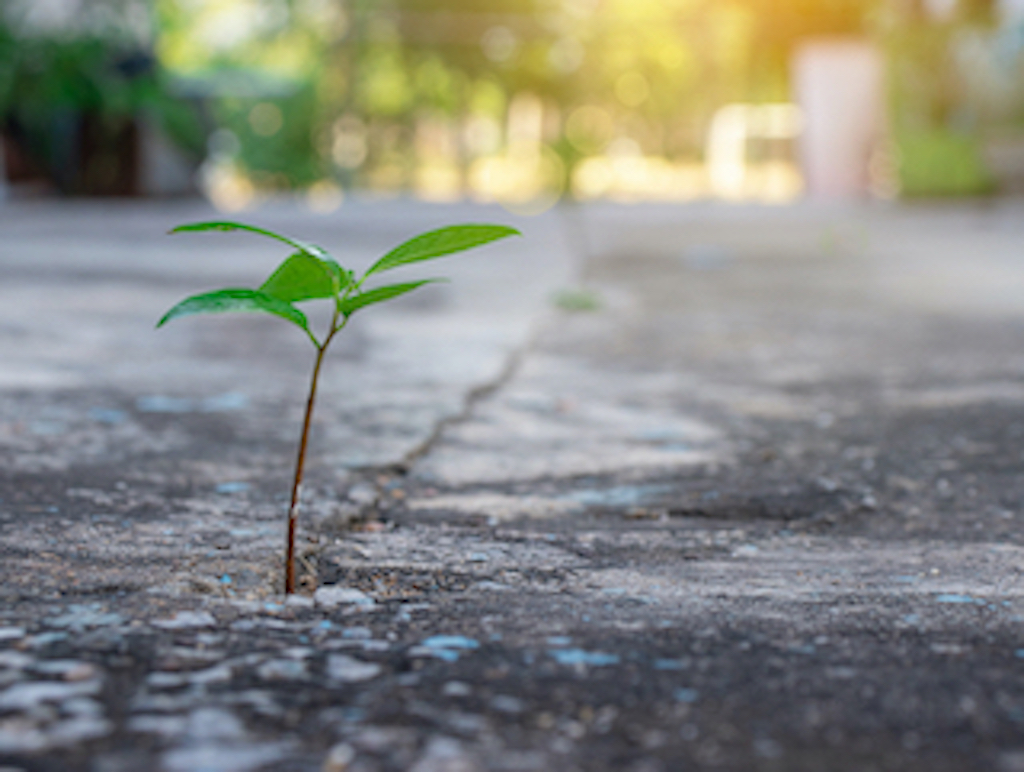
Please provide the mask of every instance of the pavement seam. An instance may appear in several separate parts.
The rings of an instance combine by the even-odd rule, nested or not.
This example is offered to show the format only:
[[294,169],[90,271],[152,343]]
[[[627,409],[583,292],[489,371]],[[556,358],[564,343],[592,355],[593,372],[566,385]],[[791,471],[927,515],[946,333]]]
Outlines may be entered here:
[[470,389],[464,397],[462,406],[458,413],[444,417],[437,422],[428,437],[404,455],[401,461],[389,467],[404,474],[408,472],[417,461],[427,455],[441,440],[448,429],[470,419],[477,404],[493,395],[510,382],[518,371],[527,353],[533,344],[534,335],[528,341],[511,352],[500,372],[492,379]]
[[[378,510],[380,503],[385,497],[384,487],[379,480],[379,475],[407,475],[415,463],[429,453],[442,439],[447,429],[470,419],[477,404],[493,395],[514,378],[526,356],[536,341],[542,324],[537,324],[522,344],[511,351],[501,369],[494,378],[474,386],[465,393],[460,410],[456,413],[442,418],[435,424],[430,433],[423,441],[404,454],[399,461],[363,467],[357,471],[373,486],[375,495],[358,508],[354,521],[367,520],[369,515]],[[307,545],[303,557],[307,559],[314,558],[319,562],[327,544]]]

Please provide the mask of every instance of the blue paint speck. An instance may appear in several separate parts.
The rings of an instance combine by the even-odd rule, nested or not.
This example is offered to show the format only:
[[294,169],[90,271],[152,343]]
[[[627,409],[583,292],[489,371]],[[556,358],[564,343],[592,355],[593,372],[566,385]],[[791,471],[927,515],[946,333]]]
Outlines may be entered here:
[[454,635],[437,635],[429,638],[423,641],[421,645],[433,649],[453,649],[470,650],[479,648],[479,644],[476,640],[462,636]]
[[958,604],[965,604],[984,603],[984,601],[980,601],[968,595],[950,594],[941,594],[934,599],[939,603]]
[[246,492],[250,489],[250,484],[243,482],[225,482],[216,486],[216,492],[222,494],[230,494]]
[[565,636],[551,636],[547,638],[547,645],[554,647],[560,647],[569,646],[572,642],[571,637]]
[[699,697],[699,693],[696,689],[688,688],[682,688],[675,690],[674,695],[676,701],[689,704],[697,701]]
[[89,413],[90,418],[100,423],[111,425],[117,425],[123,423],[127,420],[127,414],[121,410],[97,407],[90,410]]
[[556,649],[548,652],[559,664],[566,665],[606,666],[618,664],[621,658],[617,655],[600,652],[590,652],[579,649]]
[[245,409],[248,404],[248,398],[246,394],[238,392],[228,392],[223,394],[217,395],[203,399],[200,404],[200,410],[203,412],[217,412],[236,411]]
[[658,659],[654,661],[653,666],[655,670],[670,671],[676,671],[685,669],[687,663],[681,660],[675,659]]
[[146,413],[187,413],[192,411],[193,407],[193,403],[191,399],[168,397],[163,395],[141,396],[136,401],[136,408],[139,412]]

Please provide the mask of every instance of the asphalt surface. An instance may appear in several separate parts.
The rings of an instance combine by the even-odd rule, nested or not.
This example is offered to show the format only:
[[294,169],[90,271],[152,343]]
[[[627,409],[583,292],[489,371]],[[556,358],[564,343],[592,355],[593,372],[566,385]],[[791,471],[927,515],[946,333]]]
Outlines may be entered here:
[[286,326],[249,319],[187,320],[155,333],[151,323],[181,295],[223,284],[256,285],[283,255],[244,236],[163,237],[167,226],[209,215],[198,204],[88,205],[28,202],[0,208],[0,459],[0,770],[204,770],[635,770],[1024,770],[1024,607],[1020,529],[1024,440],[1024,204],[1002,201],[982,204],[775,208],[598,206],[561,209],[526,221],[483,208],[359,202],[323,218],[282,203],[247,214],[248,220],[316,241],[356,267],[420,228],[472,219],[519,225],[526,238],[438,265],[452,284],[364,319],[334,353],[315,427],[302,533],[304,595],[279,597],[284,508],[309,354]]

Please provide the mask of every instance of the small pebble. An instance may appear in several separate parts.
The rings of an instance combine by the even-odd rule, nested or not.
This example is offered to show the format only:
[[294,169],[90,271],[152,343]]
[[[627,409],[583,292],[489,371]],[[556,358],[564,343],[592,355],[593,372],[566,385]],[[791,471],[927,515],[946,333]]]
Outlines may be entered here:
[[151,622],[152,625],[163,629],[184,629],[193,628],[214,627],[217,623],[215,618],[209,612],[203,611],[182,611],[177,613],[173,619],[155,620]]
[[217,683],[226,683],[230,681],[232,677],[232,671],[230,667],[222,664],[214,667],[192,672],[188,674],[188,682],[193,685],[205,685]]
[[171,672],[153,672],[147,675],[146,680],[147,685],[153,688],[159,689],[170,688],[177,688],[187,683],[187,679],[183,674]]
[[358,505],[368,505],[375,501],[378,495],[375,487],[368,483],[357,483],[348,490],[346,495],[348,499]]
[[26,642],[28,646],[34,649],[42,649],[54,643],[60,642],[65,640],[69,637],[67,633],[61,632],[49,632],[29,637]]
[[308,674],[306,664],[302,661],[277,659],[266,662],[257,668],[257,674],[261,679],[270,681],[293,680],[301,680],[306,678]]
[[333,654],[328,657],[327,664],[327,676],[333,680],[348,683],[359,682],[369,680],[379,675],[382,671],[380,664],[365,662],[344,654]]
[[191,712],[188,718],[186,731],[190,739],[201,741],[218,740],[245,740],[246,734],[244,727],[239,718],[229,711],[219,708],[200,708]]
[[313,600],[317,606],[327,609],[332,609],[342,605],[349,604],[360,606],[372,606],[376,603],[371,597],[356,589],[335,585],[326,585],[318,588],[314,594]]
[[75,697],[92,696],[100,691],[100,681],[90,681],[73,683],[51,682],[26,682],[15,684],[0,694],[0,710],[29,710],[43,703],[62,702]]
[[270,768],[286,754],[287,746],[282,743],[235,743],[205,743],[173,749],[164,754],[160,768],[165,772],[252,772]]
[[423,646],[415,646],[408,651],[408,655],[413,658],[422,657],[433,657],[451,663],[457,662],[461,656],[458,651],[450,649],[434,648]]
[[170,716],[158,715],[138,715],[130,718],[128,722],[128,730],[132,732],[158,735],[168,738],[176,737],[185,734],[188,722],[186,717],[175,715]]
[[72,682],[89,680],[97,677],[98,673],[97,669],[93,664],[75,660],[52,660],[37,663],[33,669],[37,672],[47,675],[54,675],[62,677],[65,681]]
[[445,684],[441,692],[446,696],[451,697],[469,697],[472,693],[472,688],[466,683],[458,681],[450,681]]
[[61,721],[50,726],[47,731],[47,738],[53,744],[59,746],[72,745],[106,736],[113,731],[113,725],[107,720],[101,718],[81,716]]
[[491,707],[496,711],[508,714],[518,714],[523,712],[525,707],[523,701],[515,697],[508,695],[497,695],[491,699]]
[[330,749],[324,761],[322,768],[322,772],[345,772],[356,757],[356,753],[352,746],[346,743],[339,743]]
[[17,651],[0,651],[0,667],[16,669],[22,669],[27,667],[35,661],[31,656]]
[[99,604],[92,604],[88,605],[73,605],[67,609],[67,613],[46,620],[50,626],[58,628],[66,628],[76,632],[83,632],[86,628],[119,625],[125,621],[119,614],[105,612]]

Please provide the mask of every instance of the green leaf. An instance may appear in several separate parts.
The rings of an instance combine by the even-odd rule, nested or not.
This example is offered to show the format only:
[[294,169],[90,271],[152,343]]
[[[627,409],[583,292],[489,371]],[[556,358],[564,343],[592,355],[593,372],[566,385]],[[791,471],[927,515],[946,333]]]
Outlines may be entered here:
[[187,232],[222,231],[235,231],[239,230],[253,233],[277,240],[287,244],[306,254],[322,259],[329,259],[328,253],[322,248],[312,244],[294,239],[272,231],[254,226],[230,221],[210,221],[183,225],[176,227],[169,232],[173,234]]
[[345,270],[341,265],[331,258],[327,257],[321,259],[330,272],[335,287],[334,294],[336,295],[349,286],[354,280],[353,272]]
[[192,296],[182,301],[169,310],[157,324],[157,328],[176,318],[199,314],[238,312],[264,312],[276,315],[293,323],[308,332],[308,322],[305,315],[285,301],[257,290],[230,288]]
[[369,305],[389,300],[416,289],[426,284],[444,281],[443,279],[430,279],[386,286],[373,289],[350,297],[342,301],[339,307],[340,313],[348,317],[355,311]]
[[444,256],[478,246],[513,235],[522,235],[516,230],[506,226],[478,224],[471,224],[446,227],[419,235],[397,247],[379,260],[367,271],[366,276],[403,265]]
[[328,298],[336,296],[349,282],[349,275],[332,259],[320,259],[303,252],[299,252],[291,256],[281,263],[274,272],[258,290],[289,303],[312,299]]

